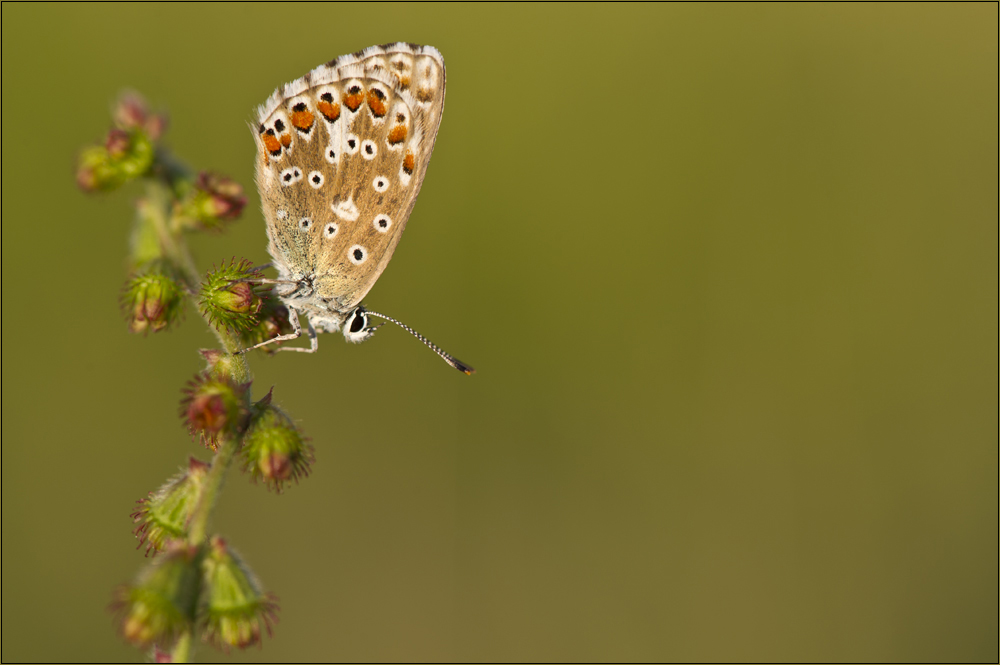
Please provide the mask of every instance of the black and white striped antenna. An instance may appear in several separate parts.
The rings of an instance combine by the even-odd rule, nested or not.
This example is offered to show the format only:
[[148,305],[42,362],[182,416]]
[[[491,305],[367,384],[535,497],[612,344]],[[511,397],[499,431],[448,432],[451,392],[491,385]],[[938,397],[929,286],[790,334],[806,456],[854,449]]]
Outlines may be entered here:
[[386,320],[395,324],[410,333],[422,342],[438,355],[451,366],[468,375],[474,374],[475,369],[447,353],[413,329],[399,321],[383,314],[369,310],[363,310],[368,314]]

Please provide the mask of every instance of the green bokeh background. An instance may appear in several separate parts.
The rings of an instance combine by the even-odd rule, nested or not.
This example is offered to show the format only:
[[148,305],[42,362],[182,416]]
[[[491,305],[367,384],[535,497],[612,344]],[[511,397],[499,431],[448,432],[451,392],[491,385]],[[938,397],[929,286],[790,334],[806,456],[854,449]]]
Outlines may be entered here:
[[294,5],[157,6],[4,4],[2,10],[2,660],[128,660],[144,656],[118,639],[106,608],[112,590],[146,563],[130,535],[129,509],[194,454],[208,458],[186,435],[176,414],[182,386],[203,364],[195,351],[214,342],[193,311],[178,331],[146,337],[129,335],[117,306],[136,186],[106,197],[84,196],[73,184],[74,156],[109,127],[109,106],[121,88],[135,88],[172,115],[167,142],[190,165],[229,173],[245,185],[253,203],[229,233],[192,240],[202,269],[234,256],[266,261],[265,234],[252,179],[251,110],[281,84],[342,53],[397,39],[435,45],[448,63],[447,105],[434,157],[403,241],[367,303],[402,319],[480,370],[470,379],[450,369],[403,332],[387,328],[359,347],[325,335],[318,354],[252,358],[257,395],[269,388],[312,438],[319,458],[309,479],[278,497],[232,472],[213,520],[282,603],[281,624],[263,649],[224,656],[202,646],[201,660],[998,660],[998,72],[997,5],[342,6]]

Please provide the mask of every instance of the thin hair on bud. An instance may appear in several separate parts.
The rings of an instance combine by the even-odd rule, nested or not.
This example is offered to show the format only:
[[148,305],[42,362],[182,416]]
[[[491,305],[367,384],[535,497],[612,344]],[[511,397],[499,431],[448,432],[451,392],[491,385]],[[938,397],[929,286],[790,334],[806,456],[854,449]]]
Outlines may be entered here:
[[413,329],[399,321],[383,314],[368,310],[364,310],[367,314],[384,319],[397,325],[417,338],[438,355],[447,363],[465,374],[470,375],[474,373],[475,369],[447,353]]

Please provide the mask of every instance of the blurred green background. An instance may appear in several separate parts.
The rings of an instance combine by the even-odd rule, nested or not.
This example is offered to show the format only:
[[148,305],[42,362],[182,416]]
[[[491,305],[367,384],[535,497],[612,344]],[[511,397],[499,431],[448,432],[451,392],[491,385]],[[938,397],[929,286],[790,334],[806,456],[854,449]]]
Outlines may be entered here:
[[146,337],[129,335],[118,308],[136,185],[109,196],[84,196],[73,183],[75,155],[109,128],[109,107],[122,88],[135,88],[172,115],[166,143],[191,166],[228,172],[246,186],[252,204],[229,233],[192,240],[202,270],[233,256],[266,262],[264,228],[253,183],[252,111],[275,87],[340,54],[396,39],[433,44],[448,65],[447,105],[434,157],[402,244],[366,303],[405,321],[480,371],[463,377],[396,328],[356,348],[328,334],[316,354],[252,358],[256,394],[269,388],[312,438],[318,459],[308,480],[278,496],[232,472],[213,521],[281,600],[281,624],[263,649],[224,656],[202,646],[201,660],[660,660],[995,661],[998,657],[998,72],[997,5],[338,6],[252,5],[5,5],[2,9],[2,388],[2,660],[131,660],[145,656],[119,641],[106,608],[115,585],[130,580],[145,562],[130,532],[131,505],[203,450],[189,440],[177,416],[181,387],[204,365],[195,351],[214,342],[193,310],[180,330]]

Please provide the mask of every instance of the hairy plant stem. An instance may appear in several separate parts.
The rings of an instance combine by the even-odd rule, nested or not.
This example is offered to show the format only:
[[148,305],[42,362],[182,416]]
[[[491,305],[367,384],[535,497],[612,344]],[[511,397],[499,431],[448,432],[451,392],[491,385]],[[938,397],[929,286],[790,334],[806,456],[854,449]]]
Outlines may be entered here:
[[[147,196],[145,205],[140,208],[140,223],[147,222],[155,229],[162,254],[179,273],[190,293],[197,293],[200,277],[181,230],[172,221],[172,191],[168,184],[156,179],[150,179],[147,185]],[[201,493],[191,516],[188,531],[188,542],[193,546],[202,547],[208,537],[208,524],[227,472],[242,443],[242,433],[221,440],[203,484]],[[203,316],[206,323],[215,334],[222,346],[231,356],[231,362],[225,365],[229,374],[237,385],[248,383],[252,378],[245,354],[237,354],[241,347],[238,337],[227,330],[214,327],[209,319]],[[187,662],[190,657],[192,642],[196,628],[192,627],[178,638],[171,655],[174,662]]]

